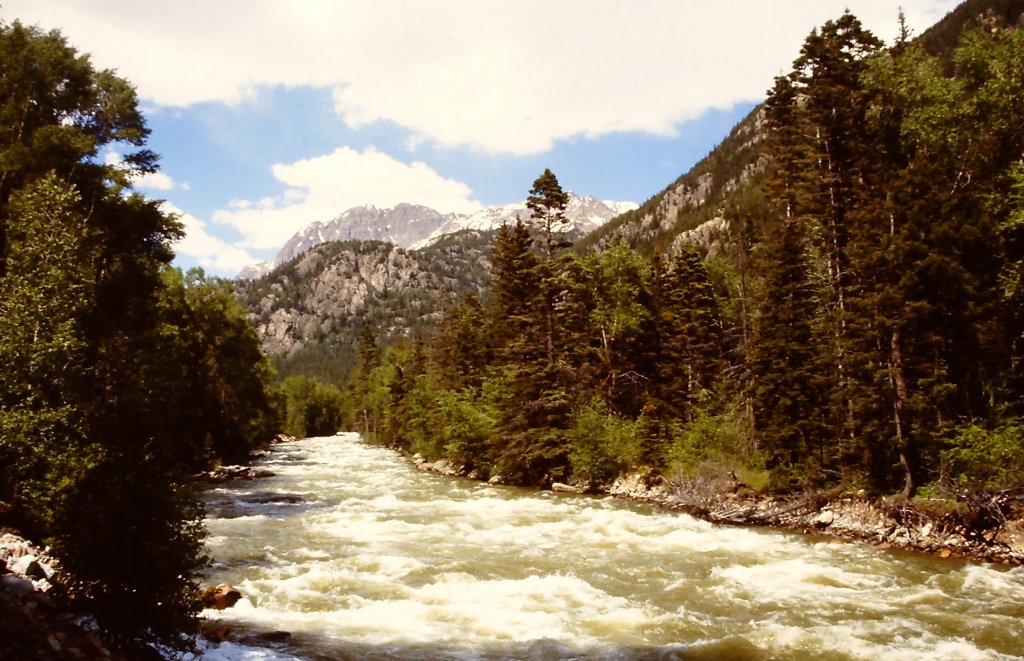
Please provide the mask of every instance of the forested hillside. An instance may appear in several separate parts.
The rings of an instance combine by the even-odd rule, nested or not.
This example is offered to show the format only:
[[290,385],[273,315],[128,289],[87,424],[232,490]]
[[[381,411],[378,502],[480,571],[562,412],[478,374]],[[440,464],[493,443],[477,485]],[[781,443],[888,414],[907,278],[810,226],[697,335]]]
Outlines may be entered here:
[[765,164],[762,146],[764,136],[763,109],[759,106],[740,122],[720,144],[692,168],[661,192],[643,203],[639,208],[621,215],[579,241],[577,249],[583,251],[600,248],[620,240],[625,241],[646,257],[657,251],[665,252],[678,236],[718,217],[736,217],[746,212],[746,207],[763,208],[759,187]]
[[[848,13],[809,34],[790,73],[778,77],[766,103],[728,137],[733,153],[716,152],[666,193],[650,201],[595,243],[601,250],[568,252],[558,237],[565,197],[550,172],[538,178],[531,193],[533,220],[504,228],[494,240],[490,297],[470,296],[449,312],[432,342],[365,351],[350,388],[357,406],[350,423],[388,444],[521,485],[573,480],[586,487],[600,484],[626,470],[658,476],[734,473],[749,485],[779,489],[839,488],[911,496],[921,488],[950,494],[969,485],[999,490],[1021,484],[1024,458],[1021,441],[1021,230],[1024,208],[1024,32],[992,13],[962,37],[949,62],[905,36],[888,49]],[[732,240],[719,258],[705,259],[707,251],[673,241],[678,233],[724,213]]]
[[[230,284],[170,268],[171,242],[182,235],[180,222],[131,189],[134,178],[157,170],[157,157],[145,147],[148,131],[133,88],[110,70],[97,70],[58,33],[0,22],[0,423],[0,526],[14,525],[50,546],[70,580],[70,598],[125,641],[161,640],[174,647],[186,644],[179,633],[194,629],[198,606],[196,578],[203,562],[201,511],[185,484],[192,473],[221,461],[236,461],[270,439],[279,427],[269,368]],[[103,162],[101,151],[115,145],[126,154],[118,165]]]
[[[748,239],[745,228],[752,222],[759,222],[766,212],[764,173],[766,163],[764,109],[763,103],[752,110],[715,149],[675,181],[645,202],[639,209],[623,214],[581,240],[577,248],[585,251],[608,245],[612,241],[623,239],[645,256],[651,256],[655,251],[670,252],[683,243],[695,244],[712,257],[727,256],[736,261],[743,258],[738,250]],[[1021,23],[1024,10],[1023,0],[966,0],[940,21],[913,39],[916,45],[942,61],[945,72],[950,75],[954,73],[953,54],[959,38],[965,32],[987,25],[1015,26]],[[707,222],[706,231],[695,231]],[[907,38],[914,37],[908,26]]]

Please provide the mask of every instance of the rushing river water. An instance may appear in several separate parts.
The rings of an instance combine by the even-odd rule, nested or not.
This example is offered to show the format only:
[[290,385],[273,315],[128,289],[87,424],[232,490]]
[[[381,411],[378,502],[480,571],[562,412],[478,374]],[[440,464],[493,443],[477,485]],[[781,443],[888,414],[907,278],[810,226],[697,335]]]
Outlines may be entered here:
[[[881,551],[869,546],[766,530],[714,526],[690,517],[618,500],[501,487],[419,472],[394,452],[362,443],[354,434],[282,444],[261,464],[277,476],[219,486],[207,492],[209,552],[214,562],[206,582],[230,582],[246,596],[233,609],[203,613],[231,626],[234,642],[207,648],[206,659],[937,659],[1004,659],[1024,656],[1024,571]],[[290,631],[285,642],[261,642],[261,633]]]

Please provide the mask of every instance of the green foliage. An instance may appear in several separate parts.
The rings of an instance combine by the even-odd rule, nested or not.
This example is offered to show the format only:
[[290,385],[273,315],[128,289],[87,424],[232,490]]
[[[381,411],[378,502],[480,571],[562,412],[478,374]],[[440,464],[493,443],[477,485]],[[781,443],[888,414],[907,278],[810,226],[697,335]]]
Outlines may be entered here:
[[692,422],[679,425],[676,429],[668,455],[668,461],[674,473],[688,473],[707,461],[730,463],[740,467],[757,463],[752,456],[748,431],[744,429],[742,421],[729,414],[709,415],[711,414],[698,415]]
[[606,484],[636,464],[638,455],[636,422],[613,414],[602,399],[596,398],[582,406],[575,412],[569,434],[571,446],[569,458],[573,476],[588,485],[595,486]]
[[464,466],[471,470],[480,467],[488,468],[490,464],[489,443],[497,436],[499,413],[493,402],[494,394],[485,391],[478,394],[471,390],[453,391],[447,390],[437,394],[436,434],[443,450],[443,458],[456,466]]
[[319,382],[309,377],[294,376],[286,379],[280,385],[285,401],[285,413],[284,432],[298,438],[315,436],[332,435],[341,429],[345,408],[345,399],[341,390],[332,385]]
[[[47,543],[73,577],[72,595],[108,629],[127,641],[161,640],[172,647],[184,644],[179,632],[192,630],[198,610],[196,577],[202,565],[202,511],[183,485],[191,473],[219,459],[242,456],[277,430],[266,362],[243,312],[226,285],[169,269],[170,241],[182,235],[181,223],[161,211],[158,204],[129,191],[133,176],[156,170],[156,156],[144,148],[147,132],[132,86],[109,71],[97,71],[56,32],[46,33],[14,23],[0,23],[0,361],[5,367],[0,386],[0,494],[29,533]],[[104,164],[97,158],[104,145],[131,150],[119,165]]]
[[72,484],[60,489],[51,538],[65,569],[72,577],[70,588],[74,596],[87,601],[89,612],[126,643],[137,639],[142,632],[173,644],[184,633],[192,633],[197,630],[195,618],[201,608],[195,584],[183,575],[205,561],[202,554],[205,531],[202,523],[203,509],[186,489],[175,485],[175,472],[144,459],[127,472],[124,465],[138,457],[110,456],[84,467]]
[[182,408],[196,419],[194,424],[205,431],[205,457],[197,455],[192,458],[199,469],[206,459],[231,464],[244,461],[252,450],[262,445],[280,429],[272,369],[260,348],[258,338],[248,322],[246,311],[236,298],[228,281],[207,278],[201,269],[193,269],[183,275],[180,270],[168,268],[162,274],[164,288],[161,293],[162,313],[167,320],[161,331],[168,341],[176,344],[175,362],[184,354],[188,357],[183,365],[167,364],[164,369],[169,372],[179,371],[184,382],[191,386]]
[[995,489],[1018,485],[1024,482],[1024,445],[1021,441],[1024,436],[1024,421],[1016,417],[997,422],[992,428],[973,423],[963,424],[951,430],[946,437],[946,448],[943,454],[947,474],[955,483],[965,486],[979,485]]
[[5,376],[0,386],[0,482],[5,497],[12,498],[20,489],[34,506],[29,516],[44,521],[52,518],[57,503],[49,481],[71,480],[76,471],[64,476],[60,467],[64,460],[72,470],[78,467],[87,440],[81,437],[82,413],[76,406],[76,397],[84,385],[80,375],[85,362],[81,320],[91,293],[90,279],[81,267],[85,253],[75,209],[80,200],[79,195],[51,175],[11,196],[8,235],[11,245],[6,259],[10,272],[0,280],[0,360],[5,366]]

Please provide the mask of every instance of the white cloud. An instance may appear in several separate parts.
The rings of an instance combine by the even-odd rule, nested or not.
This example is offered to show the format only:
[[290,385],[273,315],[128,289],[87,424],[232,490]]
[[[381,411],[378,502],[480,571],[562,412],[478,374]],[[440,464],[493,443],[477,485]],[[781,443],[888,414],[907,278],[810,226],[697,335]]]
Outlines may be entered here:
[[170,176],[163,172],[157,172],[144,174],[137,179],[135,183],[136,187],[144,189],[167,191],[176,189],[189,190],[188,182],[177,184]]
[[443,146],[464,145],[486,150],[522,154],[543,152],[559,139],[628,130],[671,136],[679,124],[710,109],[762,98],[773,77],[788,68],[808,31],[849,8],[871,29],[887,40],[895,36],[897,10],[901,4],[911,25],[921,31],[957,5],[959,0],[718,0],[638,0],[630,3],[617,0],[490,0],[438,3],[371,0],[349,2],[258,0],[183,1],[47,0],[4,0],[2,15],[57,26],[100,65],[116,67],[138,85],[142,97],[161,105],[184,106],[203,101],[238,102],[263,85],[334,87],[336,110],[352,128],[387,120],[411,130],[413,145],[427,141]]
[[214,213],[213,221],[231,226],[243,236],[241,247],[256,250],[279,247],[296,232],[312,222],[329,220],[347,209],[364,204],[387,207],[403,202],[421,204],[443,212],[467,212],[479,209],[481,205],[470,198],[472,191],[466,184],[443,177],[422,162],[406,164],[372,148],[361,152],[341,146],[332,153],[287,164],[275,164],[272,169],[274,176],[288,187],[280,197],[264,198],[256,201],[232,200],[227,207]]
[[246,266],[254,263],[258,260],[242,248],[228,243],[210,234],[207,230],[204,222],[166,202],[161,206],[165,212],[178,215],[185,229],[185,237],[174,245],[175,252],[194,261],[217,275],[233,276]]

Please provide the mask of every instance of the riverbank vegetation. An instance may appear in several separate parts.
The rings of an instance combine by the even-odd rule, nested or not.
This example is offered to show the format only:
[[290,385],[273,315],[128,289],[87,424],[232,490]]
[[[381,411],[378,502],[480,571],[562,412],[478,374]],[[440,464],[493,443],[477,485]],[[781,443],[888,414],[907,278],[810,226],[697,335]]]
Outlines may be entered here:
[[193,630],[199,607],[195,577],[202,564],[201,509],[185,485],[192,473],[216,463],[239,461],[279,430],[270,371],[245,313],[228,283],[171,268],[171,242],[182,236],[182,225],[156,202],[132,191],[133,182],[157,169],[157,156],[145,148],[148,133],[133,87],[109,70],[98,71],[59,34],[13,23],[0,23],[0,366],[0,525],[13,525],[50,546],[68,580],[69,596],[111,632],[126,641],[155,639],[180,646],[180,632]]
[[1021,315],[1024,201],[1024,33],[992,19],[962,37],[950,60],[928,54],[905,31],[888,50],[849,13],[811,33],[790,73],[777,78],[764,107],[763,170],[746,180],[724,213],[732,245],[727,258],[709,260],[694,246],[672,251],[656,244],[648,258],[621,241],[592,254],[571,251],[559,238],[565,197],[553,173],[546,171],[529,192],[533,221],[503,228],[494,242],[491,290],[453,304],[436,334],[379,350],[364,350],[352,383],[348,425],[392,446],[512,483],[543,485],[571,481],[592,488],[628,471],[660,478],[734,470],[739,483],[777,491],[832,489],[909,497],[923,489],[952,495],[968,488],[1012,490],[1024,482],[1024,444],[1020,441],[1024,319]]

